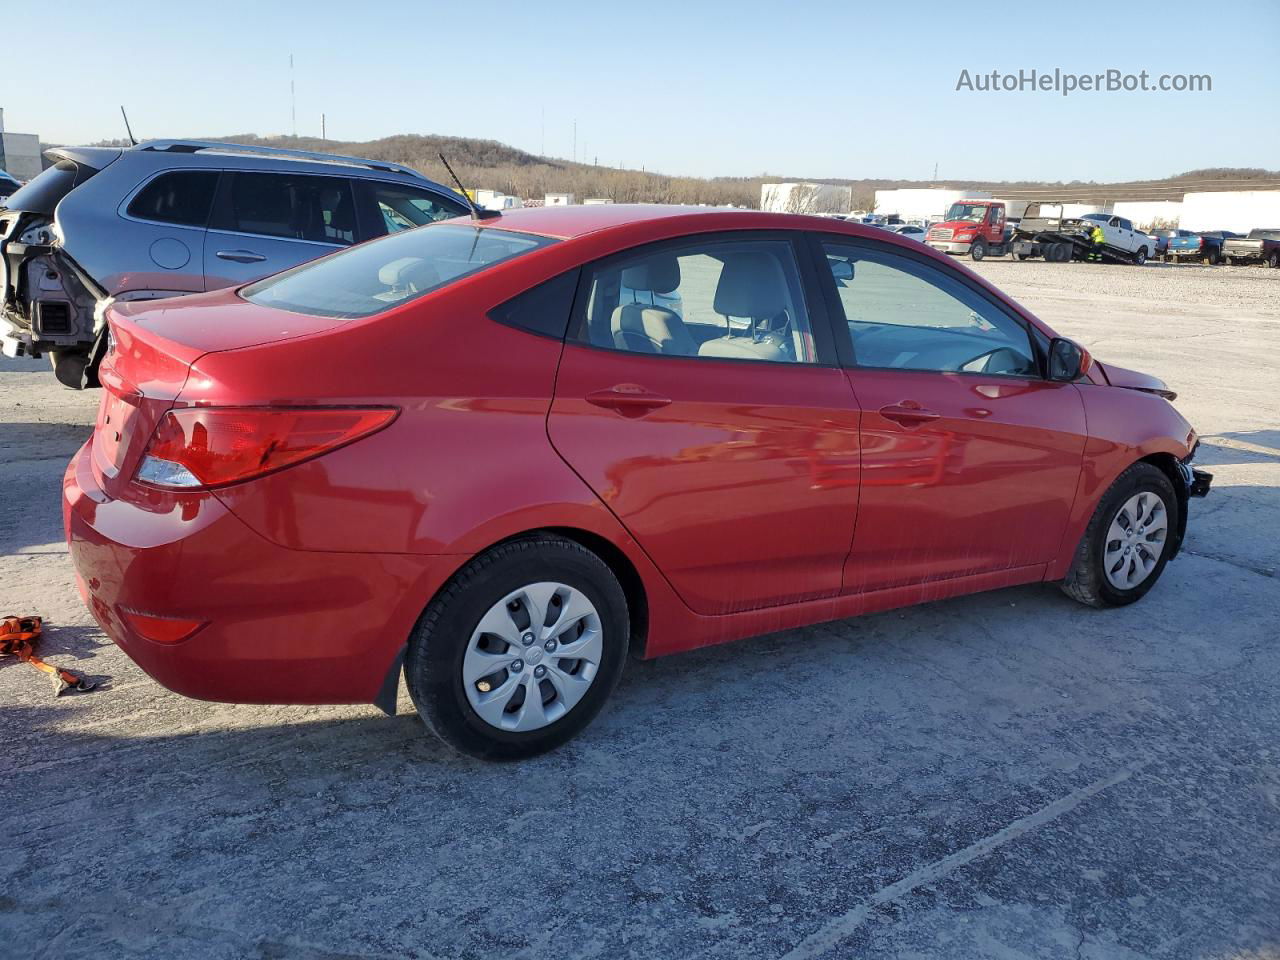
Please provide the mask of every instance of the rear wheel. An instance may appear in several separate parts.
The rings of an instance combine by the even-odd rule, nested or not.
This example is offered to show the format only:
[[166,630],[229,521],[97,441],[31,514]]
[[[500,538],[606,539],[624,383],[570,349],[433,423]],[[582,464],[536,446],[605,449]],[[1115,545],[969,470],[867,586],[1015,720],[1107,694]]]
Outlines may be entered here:
[[1273,251],[1268,259],[1268,263],[1271,268],[1280,268],[1280,251]]
[[1062,585],[1064,592],[1077,601],[1095,607],[1126,605],[1140,599],[1157,581],[1168,561],[1174,536],[1179,527],[1179,504],[1171,482],[1162,470],[1148,462],[1137,462],[1122,473],[1103,496],[1079,544],[1071,569]]
[[472,756],[489,759],[515,759],[545,752],[571,739],[596,716],[619,679],[629,643],[629,621],[625,594],[608,565],[579,544],[556,537],[537,537],[505,543],[475,558],[452,579],[425,611],[411,637],[405,664],[406,682],[418,712],[428,728],[453,748]]
[[984,240],[980,238],[972,243],[970,251],[971,258],[975,261],[979,261],[983,260],[987,252],[987,246]]
[[1145,265],[1148,256],[1146,246],[1139,248],[1135,258],[1136,265]]

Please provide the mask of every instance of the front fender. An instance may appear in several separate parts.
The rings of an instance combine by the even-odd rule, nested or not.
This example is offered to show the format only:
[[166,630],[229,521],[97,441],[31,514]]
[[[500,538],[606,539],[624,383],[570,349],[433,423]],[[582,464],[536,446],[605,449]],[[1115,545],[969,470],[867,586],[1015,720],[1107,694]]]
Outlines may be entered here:
[[1196,432],[1168,401],[1156,395],[1133,390],[1080,382],[1079,389],[1084,402],[1088,432],[1076,494],[1058,553],[1047,569],[1045,579],[1050,581],[1065,578],[1074,558],[1077,546],[1102,497],[1123,471],[1139,460],[1163,456],[1179,461],[1190,457],[1197,441]]

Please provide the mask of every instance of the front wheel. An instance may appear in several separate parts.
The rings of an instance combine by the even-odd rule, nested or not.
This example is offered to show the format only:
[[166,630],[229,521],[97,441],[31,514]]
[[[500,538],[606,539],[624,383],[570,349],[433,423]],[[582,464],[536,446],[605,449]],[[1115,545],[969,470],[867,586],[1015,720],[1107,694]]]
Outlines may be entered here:
[[971,258],[975,261],[979,261],[983,260],[987,252],[987,247],[985,241],[981,239],[977,239],[972,243],[970,251]]
[[1071,568],[1062,585],[1063,592],[1077,601],[1095,607],[1127,605],[1140,599],[1157,581],[1169,559],[1179,523],[1179,503],[1169,478],[1158,467],[1146,462],[1137,462],[1122,473],[1103,496],[1080,542]]
[[547,536],[506,542],[478,556],[460,571],[426,609],[411,637],[405,663],[406,684],[425,726],[455,750],[483,759],[519,759],[554,749],[580,732],[598,713],[620,677],[630,641],[627,599],[615,575],[599,557],[573,541]]

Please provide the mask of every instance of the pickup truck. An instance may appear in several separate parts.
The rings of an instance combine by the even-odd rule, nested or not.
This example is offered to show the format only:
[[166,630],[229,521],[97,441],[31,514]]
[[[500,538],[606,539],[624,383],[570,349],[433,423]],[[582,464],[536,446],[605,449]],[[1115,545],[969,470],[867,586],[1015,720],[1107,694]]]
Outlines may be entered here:
[[1207,265],[1224,263],[1223,246],[1226,240],[1236,238],[1237,234],[1220,230],[1218,231],[1206,231],[1193,234],[1189,237],[1174,237],[1169,240],[1167,248],[1167,256],[1175,261],[1187,259],[1199,260]]
[[1246,238],[1231,237],[1224,240],[1222,247],[1222,255],[1233,264],[1240,264],[1253,262],[1266,264],[1273,268],[1280,268],[1280,228],[1258,228],[1251,230]]
[[1125,218],[1104,213],[1092,213],[1084,215],[1081,219],[1101,226],[1105,236],[1105,245],[1111,251],[1120,251],[1126,254],[1138,265],[1142,265],[1157,249],[1157,240],[1142,231],[1135,229],[1131,221]]
[[1154,238],[1156,245],[1155,251],[1151,254],[1153,257],[1158,256],[1166,262],[1170,259],[1167,251],[1168,243],[1175,238],[1185,238],[1195,236],[1194,231],[1172,228],[1162,228],[1151,231],[1150,235]]
[[1053,263],[1074,259],[1085,259],[1092,247],[1092,232],[1096,225],[1104,231],[1104,255],[1107,260],[1133,263],[1141,266],[1156,249],[1156,239],[1136,229],[1128,219],[1105,213],[1092,213],[1077,217],[1064,216],[1063,204],[1058,202],[1029,203],[1014,232],[1012,252],[1019,260],[1038,255]]

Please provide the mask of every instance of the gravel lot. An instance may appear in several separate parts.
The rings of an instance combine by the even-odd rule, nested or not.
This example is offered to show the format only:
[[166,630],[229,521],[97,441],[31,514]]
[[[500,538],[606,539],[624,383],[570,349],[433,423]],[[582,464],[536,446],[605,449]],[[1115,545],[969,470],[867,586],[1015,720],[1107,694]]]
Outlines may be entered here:
[[979,271],[1104,359],[1160,374],[1182,394],[1177,404],[1205,436],[1201,462],[1217,474],[1212,497],[1194,504],[1186,550],[1144,602],[1117,612],[1083,609],[1049,587],[1020,588],[786,633],[630,667],[612,705],[578,742],[535,762],[495,767],[453,757],[424,735],[405,696],[394,719],[367,708],[242,707],[191,702],[158,688],[103,638],[79,603],[62,540],[58,484],[66,461],[88,432],[98,396],[61,391],[41,362],[0,361],[0,610],[47,617],[46,656],[106,680],[103,690],[52,700],[41,675],[11,661],[0,664],[0,781],[8,824],[0,843],[0,957],[404,958],[575,957],[1251,958],[1280,957],[1280,579],[1280,271],[1231,267],[1054,265],[988,260]]

